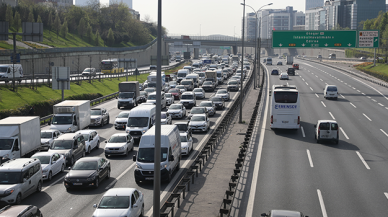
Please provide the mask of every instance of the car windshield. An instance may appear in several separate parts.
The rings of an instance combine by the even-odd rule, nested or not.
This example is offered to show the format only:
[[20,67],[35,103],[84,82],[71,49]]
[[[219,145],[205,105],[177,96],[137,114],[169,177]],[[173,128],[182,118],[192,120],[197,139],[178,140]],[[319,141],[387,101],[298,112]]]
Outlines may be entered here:
[[161,113],[161,119],[166,119],[167,117],[166,113]]
[[89,141],[89,136],[90,138],[89,134],[82,134],[83,137],[85,141]]
[[191,119],[191,121],[205,121],[205,117],[203,116],[193,116]]
[[218,89],[217,94],[223,94],[228,92],[225,90],[219,90]]
[[207,81],[202,84],[204,85],[212,85],[212,82],[211,81]]
[[181,109],[182,108],[181,105],[175,104],[172,105],[168,108],[171,109]]
[[148,125],[148,119],[150,118],[146,117],[129,117],[128,119],[127,126],[130,127],[147,127]]
[[50,160],[51,156],[32,156],[32,158],[39,159],[42,165],[43,164],[49,164],[50,162]]
[[192,81],[182,81],[181,84],[184,85],[192,85]]
[[170,93],[166,93],[165,96],[167,98],[172,98],[172,94]]
[[271,72],[278,73],[278,70],[274,70]]
[[170,88],[169,93],[178,93],[179,91],[179,89],[177,89],[173,88],[175,89],[171,89]]
[[237,84],[237,81],[232,81],[227,84],[231,85]]
[[278,103],[296,103],[298,98],[298,93],[294,92],[275,92],[274,94],[275,102]]
[[140,96],[144,96],[148,94],[147,93],[146,91],[140,91]]
[[192,109],[191,109],[190,113],[193,114],[200,114],[205,113],[204,108],[194,108]]
[[104,196],[101,200],[100,204],[99,204],[98,208],[103,209],[125,209],[129,208],[130,202],[129,204],[130,198],[129,196]]
[[181,131],[186,132],[188,129],[188,127],[186,123],[184,124],[174,124],[177,125],[179,131]]
[[126,136],[112,136],[109,140],[108,142],[111,143],[124,143],[128,140],[126,140]]
[[184,85],[180,85],[176,86],[176,88],[181,89],[185,89]]
[[194,89],[193,93],[194,92],[202,92],[202,90],[200,89]]
[[9,150],[11,149],[13,145],[14,139],[0,139],[0,150]]
[[21,172],[1,172],[0,175],[0,184],[4,184],[5,185],[10,184],[14,184],[21,183]]
[[91,114],[89,115],[101,115],[102,114],[101,110],[97,109],[99,110],[91,110]]
[[188,95],[182,95],[181,99],[193,99],[193,95],[192,95],[186,94]]
[[[137,157],[137,161],[142,162],[154,162],[154,148],[139,148],[138,150]],[[168,152],[167,154],[168,149],[166,148],[161,148],[161,162],[162,162],[166,161],[168,156],[167,157]]]
[[74,123],[72,121],[72,116],[68,115],[69,116],[60,116],[54,115],[52,119],[52,124],[55,125],[66,125]]
[[222,77],[222,74],[221,73],[217,73],[217,77]]
[[41,138],[52,138],[52,132],[41,132]]
[[154,92],[157,90],[154,88],[147,88],[143,90],[147,92],[149,93]]
[[327,91],[337,91],[337,87],[331,86],[330,85],[327,89]]
[[216,102],[222,101],[223,100],[219,97],[213,97],[212,96],[211,101]]
[[203,102],[199,104],[201,105],[199,106],[208,107],[212,107],[212,103],[208,102]]
[[188,75],[185,73],[178,73],[177,77],[183,78],[181,77],[186,77]]
[[129,114],[130,113],[125,112],[124,113],[120,113],[117,117],[118,118],[128,118]]
[[71,149],[72,147],[72,145],[73,141],[71,140],[55,140],[52,145],[51,149],[56,150],[60,150]]
[[233,76],[232,78],[236,79],[237,80],[241,79],[241,77],[239,76]]
[[134,94],[133,92],[122,92],[124,93],[119,93],[119,98],[124,98],[122,99],[127,98],[133,98]]
[[153,94],[152,94],[148,96],[148,100],[156,100],[156,93],[155,95]]
[[186,136],[180,136],[181,142],[187,142],[188,141]]
[[172,85],[176,85],[176,81],[170,81],[169,84]]
[[97,170],[98,168],[98,164],[97,160],[95,161],[77,161],[73,167],[72,166],[72,170]]
[[90,72],[90,70],[91,69],[87,68],[82,72]]

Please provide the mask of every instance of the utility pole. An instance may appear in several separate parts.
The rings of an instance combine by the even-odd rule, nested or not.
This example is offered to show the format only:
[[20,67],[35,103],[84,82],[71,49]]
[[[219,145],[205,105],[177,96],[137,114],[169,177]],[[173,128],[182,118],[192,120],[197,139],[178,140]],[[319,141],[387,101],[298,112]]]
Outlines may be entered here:
[[92,62],[91,57],[92,59],[91,55],[89,56],[90,62],[89,75],[89,83],[91,83],[92,70],[91,65],[91,60]]
[[241,62],[241,66],[240,89],[240,110],[239,119],[239,123],[242,123],[242,114],[243,96],[243,72],[244,54],[244,40],[245,22],[245,0],[244,0],[243,7],[243,18],[242,35],[242,53]]

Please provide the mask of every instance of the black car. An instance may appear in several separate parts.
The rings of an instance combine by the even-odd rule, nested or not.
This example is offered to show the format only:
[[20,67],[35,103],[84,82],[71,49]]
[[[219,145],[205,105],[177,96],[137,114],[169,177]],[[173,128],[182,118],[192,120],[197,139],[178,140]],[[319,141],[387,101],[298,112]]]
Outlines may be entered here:
[[67,190],[78,187],[84,188],[87,187],[91,187],[98,188],[100,183],[104,178],[109,179],[111,170],[110,163],[107,159],[100,157],[85,157],[78,160],[66,175],[64,180],[64,184]]
[[279,71],[276,69],[274,69],[271,71],[271,75],[279,75]]
[[147,101],[148,95],[149,94],[145,91],[140,91],[140,97],[138,101],[138,103],[142,103]]
[[293,68],[288,68],[287,70],[287,74],[290,75],[295,75],[295,69]]
[[216,96],[213,97],[209,100],[211,101],[215,104],[216,108],[217,109],[221,109],[225,108],[225,104],[224,100],[220,97]]
[[209,91],[213,92],[215,88],[215,86],[213,82],[211,81],[205,81],[202,85],[202,89],[204,89],[204,91]]

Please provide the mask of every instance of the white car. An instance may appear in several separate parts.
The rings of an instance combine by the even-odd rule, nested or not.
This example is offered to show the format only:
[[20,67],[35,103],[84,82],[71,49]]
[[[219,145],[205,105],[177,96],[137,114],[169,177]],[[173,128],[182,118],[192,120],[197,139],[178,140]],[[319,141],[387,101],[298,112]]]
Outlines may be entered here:
[[129,216],[131,217],[144,216],[144,194],[138,190],[134,188],[112,188],[107,191],[103,196],[98,204],[94,204],[93,206],[95,210],[92,217],[116,217]]
[[55,138],[56,139],[60,134],[61,136],[61,132],[58,130],[42,130],[41,133],[41,149],[44,150],[48,150],[51,146]]
[[172,123],[172,119],[171,115],[167,112],[161,112],[161,124],[164,125],[171,125]]
[[236,80],[238,83],[239,85],[241,82],[241,76],[237,76],[236,75],[232,76],[229,80],[229,81],[234,80]]
[[194,93],[196,98],[199,98],[204,99],[205,97],[205,90],[204,92],[203,88],[196,88],[193,90],[193,94]]
[[170,105],[174,103],[174,95],[173,97],[172,93],[165,93],[166,103],[166,105]]
[[324,89],[323,88],[324,93],[322,94],[324,94],[324,98],[328,99],[331,98],[335,99],[336,101],[338,98],[338,90],[336,85],[326,85]]
[[63,155],[53,152],[39,152],[35,154],[30,158],[32,158],[39,159],[41,163],[42,175],[42,179],[45,180],[51,180],[53,176],[59,173],[64,171],[66,163],[65,157]]
[[121,111],[117,117],[116,116],[115,123],[115,129],[124,129],[125,131],[127,123],[129,114],[129,111],[122,111],[122,113]]
[[192,132],[207,132],[210,128],[210,119],[204,114],[194,114],[189,122],[189,126],[192,130]]
[[186,116],[186,109],[184,105],[179,103],[180,104],[173,104],[170,106],[169,107],[167,112],[171,115],[172,118],[182,118]]
[[287,73],[286,72],[282,72],[279,76],[279,79],[282,80],[289,80],[289,77]]
[[208,112],[209,116],[212,116],[216,114],[216,108],[215,104],[211,101],[202,101],[199,106],[200,107],[206,107]]
[[134,140],[131,135],[130,135],[126,133],[117,133],[113,135],[112,135],[110,139],[107,141],[105,141],[106,144],[104,152],[105,152],[105,157],[107,157],[107,159],[109,155],[122,155],[127,156],[129,152],[133,150]]
[[188,155],[193,149],[193,140],[190,134],[186,133],[180,133],[181,145],[181,154],[184,155]]
[[85,150],[87,154],[90,154],[92,149],[99,149],[100,143],[100,137],[96,130],[82,130],[75,132],[83,135],[85,142]]
[[225,89],[219,89],[216,93],[215,97],[216,96],[217,97],[221,97],[224,101],[228,101],[230,100],[230,96],[229,92]]

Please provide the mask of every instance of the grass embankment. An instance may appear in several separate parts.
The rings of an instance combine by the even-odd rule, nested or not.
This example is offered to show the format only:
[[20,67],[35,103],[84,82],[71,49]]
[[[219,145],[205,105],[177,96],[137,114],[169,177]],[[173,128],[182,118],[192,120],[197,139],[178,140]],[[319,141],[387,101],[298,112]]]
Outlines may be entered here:
[[354,66],[357,68],[357,69],[371,75],[384,81],[388,82],[388,65],[383,63],[376,63],[376,66],[373,66],[373,62],[367,62],[360,64]]
[[[10,90],[10,83],[8,87],[4,86],[0,86],[0,110],[5,109],[15,109],[27,104],[52,99],[62,99],[61,90],[53,90],[46,85],[41,85],[35,90],[22,86],[18,86],[18,91],[14,92]],[[118,83],[126,81],[126,77],[120,77],[119,79],[113,78],[101,79],[100,83],[97,78],[90,83],[87,81],[82,81],[81,85],[78,85],[73,81],[70,86],[70,90],[64,90],[65,97],[69,96],[82,94],[87,93],[99,93],[103,95],[108,95],[118,91]],[[173,73],[189,63],[184,64],[167,71],[166,69],[165,74],[167,75]],[[137,79],[142,84],[147,78],[148,74],[142,74],[138,76],[137,75]],[[134,81],[136,80],[136,76],[132,75],[127,77],[129,81]]]

